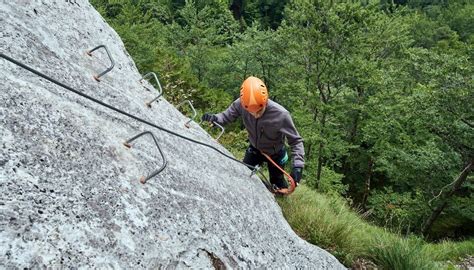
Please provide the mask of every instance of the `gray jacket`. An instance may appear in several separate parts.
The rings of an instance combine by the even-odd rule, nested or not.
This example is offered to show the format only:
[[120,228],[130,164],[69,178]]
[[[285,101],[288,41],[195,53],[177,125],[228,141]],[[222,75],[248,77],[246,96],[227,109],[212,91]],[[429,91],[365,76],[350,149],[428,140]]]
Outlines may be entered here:
[[265,112],[261,117],[257,119],[241,107],[240,99],[236,99],[223,113],[216,114],[218,124],[225,125],[234,121],[240,116],[242,116],[244,124],[248,132],[248,137],[251,145],[267,154],[273,155],[281,150],[284,146],[286,137],[291,148],[291,154],[293,161],[293,167],[304,167],[304,151],[303,140],[296,129],[289,113],[284,107],[269,99]]

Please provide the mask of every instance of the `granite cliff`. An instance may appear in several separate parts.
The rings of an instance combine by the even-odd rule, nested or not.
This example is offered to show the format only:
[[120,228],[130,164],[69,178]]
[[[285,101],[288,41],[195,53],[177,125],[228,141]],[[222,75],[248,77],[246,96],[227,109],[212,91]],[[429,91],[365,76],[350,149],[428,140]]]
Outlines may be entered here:
[[[247,168],[213,150],[164,132],[79,96],[0,57],[1,90],[0,100],[0,268],[80,267],[85,268],[287,268],[342,269],[342,265],[329,253],[300,239],[290,228],[273,197],[255,176],[251,177]],[[0,6],[0,53],[17,60],[78,91],[140,118],[193,139],[213,146],[226,154],[231,155],[193,121],[187,129],[184,124],[189,120],[164,99],[147,108],[144,104],[156,96],[156,92],[146,90],[140,82],[141,76],[118,36],[87,1],[1,1]],[[151,136],[143,136],[134,141],[131,149],[124,147],[123,142],[143,131],[153,132],[167,160],[167,167],[144,185],[139,182],[140,176],[150,174],[164,162]],[[92,78],[106,69],[111,63],[102,47],[89,56],[85,52],[99,45],[106,45],[116,66],[97,81]]]

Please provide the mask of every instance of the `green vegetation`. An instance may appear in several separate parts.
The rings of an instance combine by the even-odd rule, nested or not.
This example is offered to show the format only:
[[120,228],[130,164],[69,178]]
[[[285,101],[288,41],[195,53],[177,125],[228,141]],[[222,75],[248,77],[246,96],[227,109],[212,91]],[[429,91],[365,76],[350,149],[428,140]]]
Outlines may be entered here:
[[[153,71],[158,74],[167,99],[174,105],[185,99],[192,99],[199,112],[221,112],[237,97],[240,84],[249,74],[262,78],[269,88],[271,97],[289,110],[300,133],[305,141],[306,163],[303,182],[307,185],[287,200],[298,200],[298,211],[288,214],[292,205],[282,202],[282,207],[292,225],[303,237],[328,249],[348,264],[358,258],[367,258],[384,267],[398,269],[432,267],[431,263],[457,259],[464,254],[473,254],[472,242],[429,244],[422,241],[463,240],[474,237],[474,188],[472,171],[474,164],[474,2],[467,0],[284,0],[201,0],[92,0],[93,4],[122,37],[126,47],[142,73]],[[227,128],[221,143],[240,158],[246,146],[245,134],[239,122]],[[413,236],[404,238],[388,232]],[[361,222],[360,215],[373,226]]]
[[339,197],[321,194],[304,185],[299,187],[292,196],[277,199],[287,220],[298,235],[312,243],[326,249],[348,266],[352,265],[357,259],[363,258],[371,261],[383,269],[441,269],[449,266],[447,260],[456,261],[466,256],[474,254],[474,239],[468,241],[458,242],[444,241],[440,243],[427,243],[419,237],[413,235],[405,237],[370,224],[347,206],[346,202]]

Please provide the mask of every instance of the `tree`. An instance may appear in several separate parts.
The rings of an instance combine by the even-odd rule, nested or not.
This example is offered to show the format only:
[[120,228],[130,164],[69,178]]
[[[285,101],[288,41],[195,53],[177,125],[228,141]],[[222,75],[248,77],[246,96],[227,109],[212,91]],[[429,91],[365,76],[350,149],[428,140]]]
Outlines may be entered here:
[[437,219],[440,215],[442,211],[447,207],[448,201],[461,187],[463,183],[467,180],[470,173],[474,167],[474,159],[470,159],[467,164],[460,174],[458,178],[452,183],[453,187],[449,192],[445,192],[440,194],[442,198],[439,204],[433,211],[429,218],[425,222],[421,231],[424,236],[430,231],[432,226]]
[[255,23],[259,25],[264,30],[273,29],[271,30],[276,30],[279,26],[283,18],[283,11],[287,3],[287,0],[258,0],[250,1],[236,0],[232,0],[230,5],[230,9],[231,9],[236,20],[240,20],[243,19],[244,25],[248,25],[250,26]]

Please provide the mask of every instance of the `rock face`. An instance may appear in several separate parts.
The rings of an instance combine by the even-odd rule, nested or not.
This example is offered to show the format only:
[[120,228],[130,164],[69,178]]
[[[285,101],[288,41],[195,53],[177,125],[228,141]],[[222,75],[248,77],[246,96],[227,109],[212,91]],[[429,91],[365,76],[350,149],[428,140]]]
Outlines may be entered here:
[[[1,89],[0,99],[0,268],[46,267],[119,268],[285,268],[304,267],[316,269],[338,269],[343,267],[332,255],[300,239],[289,227],[273,197],[256,177],[249,177],[249,170],[244,166],[223,156],[211,149],[187,141],[139,122],[92,102],[7,61],[0,58]],[[155,103],[151,109],[143,105],[157,94],[146,90],[139,82],[141,77],[120,39],[87,1],[39,1],[1,1],[0,6],[0,51],[4,54],[20,61],[86,94],[153,123],[228,152],[194,122],[188,130],[184,125],[188,119],[165,100]],[[137,179],[157,169],[163,161],[150,135],[139,137],[128,150],[122,143],[142,131],[153,131],[168,161],[166,169],[143,185]],[[84,52],[102,44],[106,45],[115,61],[115,68],[97,82],[92,77],[109,67],[110,63],[104,50],[100,48],[89,57]]]

